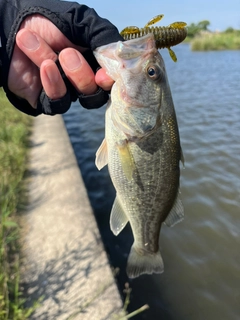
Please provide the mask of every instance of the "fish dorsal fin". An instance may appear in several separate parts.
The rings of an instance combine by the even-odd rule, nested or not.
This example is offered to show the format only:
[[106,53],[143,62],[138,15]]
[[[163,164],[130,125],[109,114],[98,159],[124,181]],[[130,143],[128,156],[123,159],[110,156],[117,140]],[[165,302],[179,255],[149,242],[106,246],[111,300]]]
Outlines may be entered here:
[[99,148],[96,153],[96,158],[95,163],[98,170],[101,170],[104,166],[108,164],[108,159],[107,148],[107,144],[106,139],[103,139],[103,140]]
[[171,210],[169,214],[165,220],[164,222],[168,227],[172,227],[176,224],[180,222],[184,219],[184,210],[182,202],[179,196],[180,195],[178,195]]
[[133,178],[133,173],[135,169],[135,163],[132,154],[130,150],[128,141],[126,140],[123,141],[117,145],[117,148],[119,156],[123,171],[128,181],[132,180]]
[[113,234],[117,236],[124,228],[126,225],[128,221],[128,219],[123,210],[117,197],[118,196],[116,196],[112,209],[110,219],[110,227],[113,233]]

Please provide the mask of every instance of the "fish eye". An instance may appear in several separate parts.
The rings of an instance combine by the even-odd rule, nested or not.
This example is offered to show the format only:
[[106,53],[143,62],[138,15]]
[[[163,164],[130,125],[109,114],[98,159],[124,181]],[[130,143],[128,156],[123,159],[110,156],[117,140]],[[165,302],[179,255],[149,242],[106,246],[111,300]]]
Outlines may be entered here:
[[157,66],[156,66],[152,65],[154,66],[149,66],[147,69],[147,73],[150,78],[154,80],[157,80],[160,76],[161,72],[159,67]]

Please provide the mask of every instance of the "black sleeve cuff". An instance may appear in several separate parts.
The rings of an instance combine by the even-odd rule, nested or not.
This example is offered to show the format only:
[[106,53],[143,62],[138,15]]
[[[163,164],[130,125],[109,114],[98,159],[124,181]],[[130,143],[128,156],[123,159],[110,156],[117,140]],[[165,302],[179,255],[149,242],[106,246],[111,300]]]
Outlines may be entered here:
[[99,88],[97,92],[91,95],[84,95],[80,94],[79,97],[79,101],[82,106],[83,107],[87,109],[93,109],[98,108],[104,105],[108,101],[109,97],[109,96],[108,92],[104,91],[103,89]]

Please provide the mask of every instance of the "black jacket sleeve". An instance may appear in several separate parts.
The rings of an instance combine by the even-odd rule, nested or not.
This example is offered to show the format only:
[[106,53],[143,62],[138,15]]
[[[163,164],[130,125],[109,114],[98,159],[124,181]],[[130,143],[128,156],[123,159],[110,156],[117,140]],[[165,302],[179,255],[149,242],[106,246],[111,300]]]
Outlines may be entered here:
[[[39,14],[47,18],[58,27],[61,32],[71,41],[75,44],[87,48],[85,56],[93,70],[96,71],[98,65],[92,53],[95,48],[109,43],[118,41],[122,39],[116,27],[107,20],[99,17],[95,11],[85,5],[81,5],[75,2],[71,2],[55,0],[0,0],[0,38],[1,42],[0,55],[0,84],[4,89],[9,99],[15,107],[28,114],[35,116],[41,113],[52,114],[59,113],[63,113],[67,111],[72,101],[76,100],[77,96],[68,80],[64,79],[68,89],[67,96],[62,99],[51,101],[43,91],[40,95],[37,109],[33,109],[26,100],[17,98],[8,88],[8,74],[11,60],[15,43],[15,36],[25,18],[30,15]],[[96,95],[80,97],[80,104],[82,101],[83,107],[92,108],[98,107],[106,103],[108,97],[104,91],[98,90]]]

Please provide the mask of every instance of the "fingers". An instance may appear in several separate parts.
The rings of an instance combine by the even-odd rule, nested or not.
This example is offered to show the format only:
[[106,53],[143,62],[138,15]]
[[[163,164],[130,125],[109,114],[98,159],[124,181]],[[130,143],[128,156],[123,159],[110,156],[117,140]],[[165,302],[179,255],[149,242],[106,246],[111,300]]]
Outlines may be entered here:
[[16,44],[15,46],[10,66],[9,70],[8,79],[8,84],[9,90],[19,97],[27,100],[32,107],[35,107],[37,98],[40,93],[42,87],[41,82],[39,76],[39,70],[18,47]]
[[114,82],[114,80],[107,75],[105,70],[101,68],[101,69],[98,70],[96,74],[95,79],[97,85],[102,88],[106,91],[109,91],[111,88]]
[[[43,86],[47,94],[51,99],[55,99],[59,98],[65,94],[62,90],[63,86],[65,88],[63,80],[60,78],[60,74],[50,61],[56,61],[57,55],[51,48],[39,35],[32,31],[27,29],[21,29],[17,35],[16,41],[18,46],[28,57],[32,62],[40,68],[41,66],[41,78]],[[97,85],[95,82],[95,76],[92,70],[80,52],[72,48],[65,48],[59,55],[59,61],[66,75],[77,91],[86,95],[91,94],[97,91]]]
[[66,48],[60,52],[59,56],[59,60],[62,67],[66,75],[75,88],[80,92],[85,95],[89,95],[95,93],[97,90],[97,85],[95,81],[95,76],[93,71],[87,62],[81,54],[76,50],[72,48]]
[[[57,55],[51,48],[39,35],[32,31],[27,29],[23,29],[18,32],[16,38],[16,42],[19,49],[29,58],[28,65],[29,70],[33,64],[40,68],[40,75],[43,87],[48,97],[53,100],[58,99],[62,97],[66,94],[66,87],[58,69],[55,63],[53,62],[57,60]],[[39,93],[37,90],[35,95],[28,98],[27,99],[32,106],[36,105]],[[25,95],[26,97],[29,91]],[[27,63],[24,64],[27,65]]]
[[102,88],[107,91],[110,90],[114,82],[106,73],[102,68],[97,71],[96,75],[94,75],[93,71],[84,58],[78,51],[71,48],[63,49],[59,55],[59,60],[62,67],[66,75],[76,89],[80,92],[86,95],[95,93],[98,86]]
[[27,29],[21,29],[17,34],[16,38],[16,42],[18,46],[28,57],[32,62],[40,68],[41,64],[44,60],[50,59],[54,61],[57,59],[57,55],[45,41],[36,33]]
[[[106,73],[103,69],[100,69],[95,76],[93,71],[80,52],[73,48],[67,48],[62,50],[58,56],[41,36],[31,30],[23,28],[18,33],[16,37],[16,41],[18,48],[29,58],[28,65],[30,71],[30,64],[32,69],[35,64],[40,70],[40,76],[43,87],[48,97],[53,100],[63,97],[66,93],[66,86],[55,63],[58,57],[63,70],[70,81],[80,94],[90,95],[96,92],[99,86],[106,90],[110,90],[113,83],[113,81]],[[35,95],[31,92],[31,99],[27,98],[28,92],[28,87],[24,96],[30,103],[32,106],[36,105],[39,93],[38,89]]]
[[41,65],[40,71],[40,75],[44,89],[47,95],[51,100],[55,100],[60,98],[64,96],[65,95],[67,90],[61,75],[55,62],[49,59],[44,61]]

